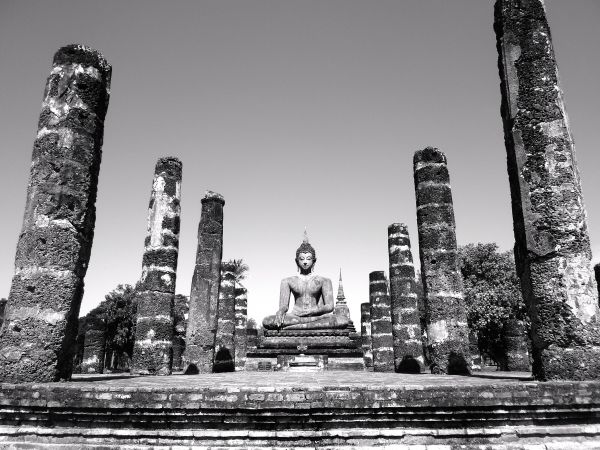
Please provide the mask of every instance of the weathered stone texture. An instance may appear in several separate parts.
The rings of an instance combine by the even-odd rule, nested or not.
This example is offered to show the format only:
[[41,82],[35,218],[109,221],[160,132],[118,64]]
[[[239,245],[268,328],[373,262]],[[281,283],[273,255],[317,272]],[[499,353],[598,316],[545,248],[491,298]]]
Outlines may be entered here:
[[183,362],[183,353],[185,349],[185,343],[187,324],[186,316],[189,310],[188,299],[186,296],[178,294],[174,299],[174,312],[173,317],[174,317],[173,340],[173,361],[172,370],[177,371],[182,370]]
[[223,235],[223,209],[225,202],[222,196],[209,190],[202,200],[202,210],[198,233],[198,246],[190,296],[190,304],[187,330],[186,335],[186,349],[184,353],[184,370],[188,373],[203,372],[212,372],[215,352],[215,340],[217,325],[217,312],[219,300],[220,270],[222,257]]
[[394,364],[396,372],[419,373],[424,365],[423,351],[421,337],[421,330],[417,299],[415,273],[411,250],[408,228],[405,224],[395,223],[388,227],[388,243],[392,329],[394,345]]
[[377,372],[387,372],[394,371],[394,359],[390,296],[388,295],[387,282],[385,275],[383,271],[376,271],[369,274],[371,326],[372,336],[373,370]]
[[173,338],[174,321],[173,314],[179,241],[182,162],[174,157],[162,157],[156,163],[148,214],[147,229],[142,267],[142,275],[137,292],[138,301],[134,348],[132,361],[131,372],[139,374],[168,375],[172,372]]
[[221,277],[219,293],[219,298],[217,318],[217,327],[215,343],[214,372],[227,372],[234,371],[235,351],[235,333],[236,329],[235,324],[236,319],[235,314],[235,306],[236,302],[235,293],[235,274],[234,276],[235,265],[228,263],[222,263],[221,268]]
[[470,359],[467,320],[462,277],[459,269],[453,205],[446,156],[436,148],[428,147],[415,153],[413,161],[422,280],[426,299],[428,348],[432,371],[438,373],[469,373]]
[[234,337],[235,357],[235,370],[238,371],[245,370],[245,366],[247,349],[247,289],[239,285],[235,287],[235,333]]
[[81,366],[81,373],[95,373],[99,374],[103,373],[105,357],[106,335],[106,325],[104,320],[100,318],[95,317],[93,318],[88,318],[85,325],[86,329],[84,341],[84,345],[83,356]]
[[108,105],[110,89],[111,67],[99,52],[80,45],[69,45],[58,50],[54,57],[53,67],[47,81],[34,147],[22,230],[17,245],[14,275],[0,335],[0,379],[17,382],[67,379],[71,376],[79,309],[83,292],[83,281],[89,261],[95,222],[95,204],[105,117]]
[[246,333],[247,333],[247,351],[253,351],[257,348],[259,339],[258,336],[258,331],[256,323],[254,320],[250,319],[248,322]]
[[368,368],[373,367],[372,340],[371,313],[370,301],[365,303],[361,303],[361,346],[362,348],[365,366]]
[[598,330],[598,293],[592,270],[590,244],[573,140],[568,125],[549,28],[543,2],[539,0],[498,0],[495,6],[495,24],[502,97],[502,113],[511,194],[516,245],[516,262],[522,286],[523,296],[528,306],[531,319],[533,370],[537,379],[579,379],[600,377],[600,334]]

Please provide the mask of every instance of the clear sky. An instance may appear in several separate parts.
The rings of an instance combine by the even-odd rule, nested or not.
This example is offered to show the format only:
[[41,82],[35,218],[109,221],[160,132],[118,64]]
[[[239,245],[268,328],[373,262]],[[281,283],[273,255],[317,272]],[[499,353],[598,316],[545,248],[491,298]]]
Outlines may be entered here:
[[[418,254],[412,163],[413,151],[429,145],[441,148],[448,156],[454,200],[459,244],[496,241],[504,251],[514,243],[502,129],[492,0],[198,0],[192,1],[0,0],[0,155],[2,202],[0,269],[0,296],[8,296],[13,269],[16,242],[22,223],[31,154],[44,86],[56,48],[75,41],[99,49],[113,66],[112,92],[105,128],[95,236],[81,313],[89,311],[118,283],[135,283],[140,275],[148,205],[154,165],[158,156],[173,155],[183,160],[182,219],[177,292],[189,295],[196,249],[200,201],[206,190],[215,190],[225,196],[224,258],[243,258],[249,265],[249,315],[259,320],[276,310],[280,278],[295,273],[294,255],[306,227],[317,252],[317,272],[336,281],[341,267],[346,295],[354,321],[360,322],[359,304],[368,300],[368,272],[387,269],[387,226],[395,221],[409,224],[415,258]],[[600,259],[600,154],[598,150],[600,119],[600,2],[593,0],[547,0],[546,4],[578,157],[595,260]]]

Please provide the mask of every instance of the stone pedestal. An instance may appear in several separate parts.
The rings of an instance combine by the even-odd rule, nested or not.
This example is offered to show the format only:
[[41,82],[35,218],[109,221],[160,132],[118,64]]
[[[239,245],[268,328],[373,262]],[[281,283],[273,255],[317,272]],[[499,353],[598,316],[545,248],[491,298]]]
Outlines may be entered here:
[[411,373],[420,373],[424,365],[423,350],[421,338],[421,328],[417,300],[415,274],[407,225],[399,223],[394,223],[388,227],[388,241],[392,330],[394,346],[394,363],[396,372]]
[[69,45],[58,50],[54,57],[52,70],[47,80],[33,153],[23,224],[17,246],[15,270],[0,336],[0,380],[14,382],[36,382],[66,380],[71,376],[79,311],[94,232],[96,195],[101,156],[104,122],[109,100],[111,67],[99,52],[81,45]]
[[416,199],[421,272],[426,301],[428,347],[432,373],[468,374],[471,363],[468,337],[467,314],[464,297],[462,276],[459,269],[453,205],[446,156],[436,148],[428,147],[415,153],[413,163]]
[[376,271],[369,274],[370,292],[371,328],[373,363],[373,370],[377,372],[394,372],[394,360],[390,298],[387,291],[387,281],[383,271]]
[[223,239],[223,209],[225,202],[221,195],[209,191],[202,200],[202,210],[198,233],[198,246],[190,296],[188,324],[186,336],[186,349],[184,353],[184,371],[188,373],[213,372],[215,338],[217,326],[217,314]]
[[137,299],[137,313],[134,348],[132,361],[131,372],[136,374],[168,375],[172,372],[174,318],[173,314],[179,241],[182,165],[179,159],[172,157],[159,158],[155,168],[152,191],[149,206],[147,227],[142,268],[142,276],[136,293]]
[[550,32],[542,0],[497,0],[495,7],[495,27],[499,55],[498,63],[501,80],[502,112],[512,204],[516,246],[515,257],[524,299],[530,313],[534,377],[541,380],[562,379],[600,379],[600,333],[598,327],[598,293],[591,262],[591,249],[573,139],[570,132],[557,70]]

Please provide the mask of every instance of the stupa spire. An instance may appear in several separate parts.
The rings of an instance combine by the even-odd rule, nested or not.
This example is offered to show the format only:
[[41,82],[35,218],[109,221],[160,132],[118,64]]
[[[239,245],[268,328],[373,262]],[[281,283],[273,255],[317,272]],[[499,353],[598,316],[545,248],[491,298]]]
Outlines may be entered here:
[[337,300],[336,304],[345,304],[345,297],[343,287],[341,269],[340,267],[339,280],[338,289],[338,293],[336,298]]

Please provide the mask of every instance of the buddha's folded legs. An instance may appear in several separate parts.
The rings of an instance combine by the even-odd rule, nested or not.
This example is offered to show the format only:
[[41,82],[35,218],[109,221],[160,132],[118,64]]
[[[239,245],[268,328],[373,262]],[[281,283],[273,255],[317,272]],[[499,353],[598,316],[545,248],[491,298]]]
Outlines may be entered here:
[[[348,324],[348,317],[330,314],[316,317],[312,316],[306,317],[302,317],[287,313],[286,313],[283,320],[282,329],[288,329],[292,330],[297,329],[340,329],[345,328]],[[263,327],[266,329],[278,329],[275,314],[267,317],[263,320]]]

